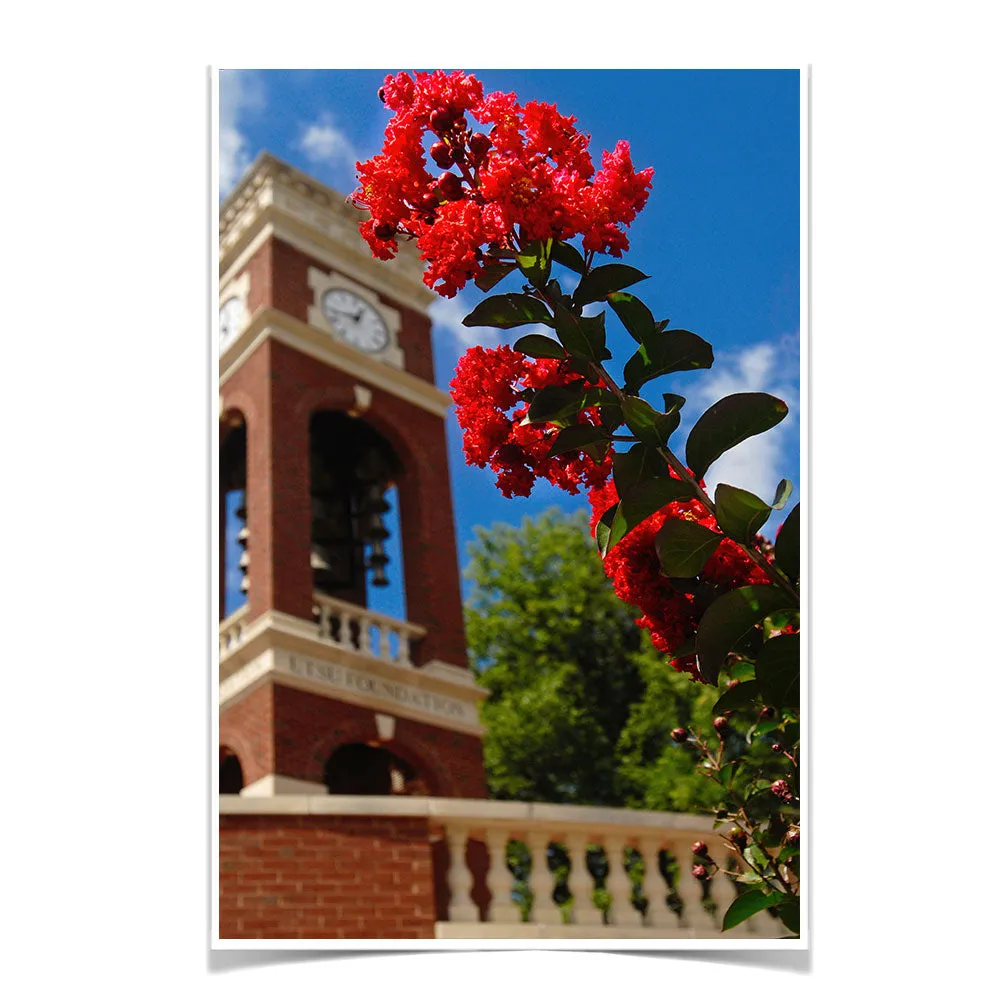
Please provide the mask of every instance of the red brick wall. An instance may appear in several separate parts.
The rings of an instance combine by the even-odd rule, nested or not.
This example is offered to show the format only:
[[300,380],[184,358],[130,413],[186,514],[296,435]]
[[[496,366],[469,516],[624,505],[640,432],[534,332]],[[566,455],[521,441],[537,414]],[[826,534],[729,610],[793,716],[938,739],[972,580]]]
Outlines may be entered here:
[[429,833],[426,819],[392,817],[259,816],[227,815],[220,816],[220,938],[433,938],[435,902]]
[[[231,748],[239,758],[246,785],[270,773],[322,784],[325,764],[335,749],[344,744],[377,740],[377,730],[372,710],[283,685],[267,683],[223,711],[220,721],[220,743]],[[428,785],[428,794],[444,797],[486,798],[486,788],[480,738],[397,717],[394,739],[382,745],[408,762]]]

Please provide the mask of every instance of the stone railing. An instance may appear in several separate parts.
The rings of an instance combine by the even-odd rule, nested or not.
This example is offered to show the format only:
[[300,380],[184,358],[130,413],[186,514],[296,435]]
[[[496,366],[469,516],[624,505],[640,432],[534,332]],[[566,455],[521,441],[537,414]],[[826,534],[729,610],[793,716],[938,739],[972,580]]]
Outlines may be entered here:
[[410,645],[426,635],[425,628],[337,599],[314,592],[314,616],[318,626],[319,637],[329,642],[335,647],[370,656],[386,662],[408,667],[413,666]]
[[[546,804],[433,800],[432,815],[439,816],[448,848],[447,879],[450,895],[447,925],[438,925],[438,937],[623,937],[703,938],[721,936],[721,919],[737,893],[735,878],[741,872],[708,819],[684,814]],[[732,876],[720,871],[706,884],[693,877],[692,843],[703,839],[713,859],[724,868],[732,867]],[[785,932],[780,922],[764,913],[728,933],[726,937],[781,937]],[[513,856],[521,855],[513,872],[509,866]]]
[[245,603],[239,608],[224,619],[219,626],[219,644],[220,658],[224,657],[242,643],[249,613],[249,605]]
[[[736,895],[736,862],[706,818],[691,815],[608,808],[479,800],[409,797],[280,795],[270,798],[220,797],[221,813],[426,818],[440,882],[447,887],[435,928],[437,938],[496,939],[551,938],[657,939],[712,938],[771,939],[787,936],[782,924],[764,911],[723,935],[721,919]],[[719,871],[707,884],[694,879],[691,846],[696,839],[705,841],[714,860],[733,875]]]
[[[356,605],[314,592],[313,622],[284,617],[285,623],[292,622],[298,635],[304,635],[314,628],[313,637],[327,645],[403,667],[413,667],[412,645],[427,634],[426,628]],[[250,623],[248,619],[249,607],[245,604],[219,623],[220,661],[226,659],[259,631],[259,627],[266,623],[267,615]]]

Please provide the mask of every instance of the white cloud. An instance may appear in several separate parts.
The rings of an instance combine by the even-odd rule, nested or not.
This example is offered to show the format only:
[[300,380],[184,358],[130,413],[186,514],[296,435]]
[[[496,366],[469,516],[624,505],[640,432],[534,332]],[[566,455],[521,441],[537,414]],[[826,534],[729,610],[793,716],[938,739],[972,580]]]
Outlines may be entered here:
[[330,166],[348,166],[353,172],[355,163],[359,158],[356,148],[346,133],[335,125],[332,116],[327,113],[321,115],[316,121],[302,127],[297,146],[311,163],[324,163]]
[[262,79],[252,71],[242,70],[225,70],[219,72],[219,112],[220,116],[219,135],[219,173],[220,197],[225,197],[236,183],[253,159],[246,136],[241,130],[241,121],[247,112],[261,111],[265,104],[265,93]]
[[797,487],[798,470],[790,466],[798,432],[798,409],[799,337],[795,334],[775,341],[756,344],[734,354],[722,354],[712,369],[691,385],[685,410],[687,417],[693,421],[712,404],[731,393],[757,391],[770,393],[784,400],[789,405],[789,414],[780,424],[768,431],[748,439],[724,454],[709,470],[706,477],[709,495],[713,496],[717,484],[724,482],[750,491],[770,502],[780,478],[791,478]]
[[439,297],[431,305],[429,311],[434,327],[447,333],[450,337],[454,346],[463,351],[472,346],[479,345],[486,347],[496,347],[500,342],[500,331],[487,327],[466,327],[462,325],[463,318],[472,311],[477,303],[468,298],[467,294],[460,293],[450,299]]

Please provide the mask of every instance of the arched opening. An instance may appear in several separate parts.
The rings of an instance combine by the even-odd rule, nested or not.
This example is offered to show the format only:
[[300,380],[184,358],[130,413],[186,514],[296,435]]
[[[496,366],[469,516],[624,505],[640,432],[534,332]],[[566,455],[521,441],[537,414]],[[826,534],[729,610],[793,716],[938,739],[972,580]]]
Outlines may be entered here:
[[330,756],[324,770],[324,781],[330,794],[347,795],[402,795],[427,794],[425,784],[411,765],[384,747],[367,745],[363,743],[350,743],[338,747]]
[[219,773],[219,794],[239,794],[243,787],[243,771],[237,755],[229,747],[224,746],[220,748]]
[[395,495],[394,484],[403,467],[392,446],[371,426],[344,413],[326,410],[315,413],[310,420],[310,485],[312,512],[311,537],[311,560],[314,590],[322,594],[381,611],[384,601],[373,599],[372,587],[378,592],[391,591],[396,597],[395,606],[387,611],[405,617],[398,517],[390,501]]
[[246,426],[241,413],[234,411],[224,417],[220,432],[220,570],[222,585],[220,608],[223,619],[246,603],[249,586],[249,562],[246,499],[246,449],[247,443]]

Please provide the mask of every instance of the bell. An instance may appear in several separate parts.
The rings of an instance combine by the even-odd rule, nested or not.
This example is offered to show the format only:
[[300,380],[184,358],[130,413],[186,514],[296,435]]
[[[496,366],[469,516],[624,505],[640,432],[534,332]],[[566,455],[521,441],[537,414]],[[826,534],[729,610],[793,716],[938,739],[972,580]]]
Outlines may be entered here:
[[370,518],[369,525],[364,532],[367,539],[373,542],[378,541],[383,541],[388,538],[390,533],[385,527],[380,516],[376,514]]
[[384,489],[380,484],[374,483],[369,488],[359,504],[360,511],[365,515],[380,515],[386,513],[390,510],[389,504],[385,501],[383,493]]
[[377,541],[372,543],[370,553],[368,559],[368,564],[370,568],[374,568],[378,566],[383,566],[389,562],[389,558],[385,553],[381,542]]
[[385,573],[383,565],[377,565],[373,568],[373,572],[371,582],[373,586],[382,587],[389,585],[389,581]]

